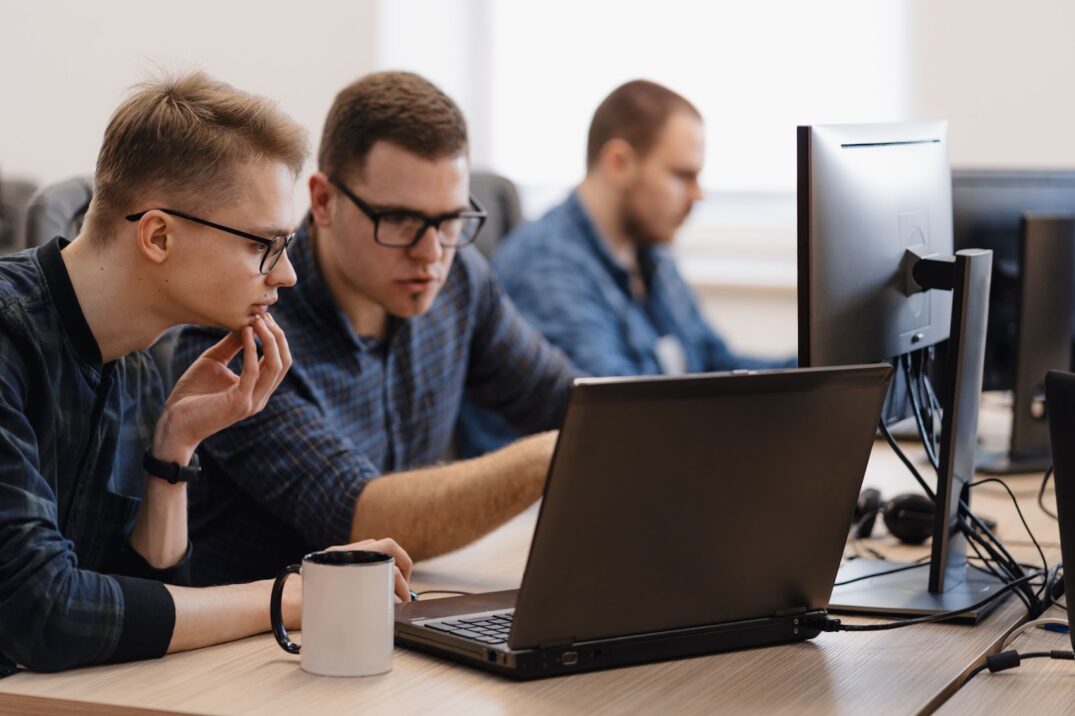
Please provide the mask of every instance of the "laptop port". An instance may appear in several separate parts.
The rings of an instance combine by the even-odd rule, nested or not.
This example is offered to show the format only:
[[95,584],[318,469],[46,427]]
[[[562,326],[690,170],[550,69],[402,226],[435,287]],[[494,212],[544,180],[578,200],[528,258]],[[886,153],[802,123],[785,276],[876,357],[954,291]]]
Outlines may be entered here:
[[572,666],[577,664],[579,660],[578,652],[574,651],[567,651],[562,654],[561,659],[562,666]]

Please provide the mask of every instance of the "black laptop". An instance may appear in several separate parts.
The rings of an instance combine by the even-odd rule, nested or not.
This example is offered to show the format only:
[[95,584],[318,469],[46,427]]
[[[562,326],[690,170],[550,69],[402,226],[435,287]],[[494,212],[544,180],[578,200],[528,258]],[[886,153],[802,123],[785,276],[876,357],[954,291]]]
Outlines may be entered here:
[[[1053,370],[1048,373],[1046,379],[1046,398],[1054,473],[1057,508],[1063,565],[1072,564],[1072,569],[1064,568],[1064,583],[1069,625],[1075,622],[1075,374]],[[1075,633],[1070,633],[1072,645],[1075,650]]]
[[871,449],[891,370],[887,365],[862,366],[668,377],[579,379],[574,383],[550,470],[522,584],[517,590],[414,602],[396,609],[396,643],[521,680],[808,639],[819,632],[804,625],[803,616],[825,612]]

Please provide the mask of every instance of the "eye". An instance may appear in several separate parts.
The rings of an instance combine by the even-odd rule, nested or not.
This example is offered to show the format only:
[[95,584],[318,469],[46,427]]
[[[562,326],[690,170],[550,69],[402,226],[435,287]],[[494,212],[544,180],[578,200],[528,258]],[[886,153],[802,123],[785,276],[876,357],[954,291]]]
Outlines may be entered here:
[[253,246],[254,253],[258,254],[262,254],[266,252],[269,247],[265,244],[258,242],[252,241],[249,243]]

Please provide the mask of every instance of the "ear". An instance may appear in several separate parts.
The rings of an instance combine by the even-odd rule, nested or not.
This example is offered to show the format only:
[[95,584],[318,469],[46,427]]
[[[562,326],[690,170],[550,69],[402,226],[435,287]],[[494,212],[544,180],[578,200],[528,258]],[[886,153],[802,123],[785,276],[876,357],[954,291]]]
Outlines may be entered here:
[[136,243],[140,255],[154,264],[161,264],[165,262],[173,247],[174,236],[171,230],[171,218],[159,211],[151,210],[140,218],[135,228],[136,232]]
[[327,176],[320,170],[312,174],[308,181],[310,196],[310,210],[316,225],[323,227],[330,227],[332,223],[332,217],[334,206],[338,193],[331,184]]
[[615,186],[622,187],[630,183],[638,172],[639,158],[633,147],[625,140],[618,138],[613,138],[607,142],[602,149],[599,158],[599,164],[603,172],[611,183]]

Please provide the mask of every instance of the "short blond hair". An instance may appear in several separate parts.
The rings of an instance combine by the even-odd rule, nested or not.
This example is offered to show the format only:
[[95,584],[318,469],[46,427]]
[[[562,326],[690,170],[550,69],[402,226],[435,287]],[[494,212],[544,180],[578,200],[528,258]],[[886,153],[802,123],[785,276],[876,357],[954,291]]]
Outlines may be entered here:
[[308,153],[306,131],[268,99],[236,89],[199,71],[138,84],[112,116],[107,127],[97,161],[93,199],[86,218],[103,229],[125,215],[153,207],[135,205],[141,195],[156,191],[183,205],[174,207],[193,211],[223,205],[235,199],[239,191],[233,179],[238,164],[267,158],[285,164],[297,179]]

